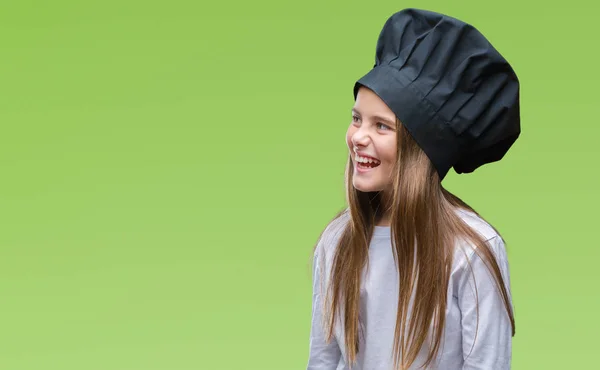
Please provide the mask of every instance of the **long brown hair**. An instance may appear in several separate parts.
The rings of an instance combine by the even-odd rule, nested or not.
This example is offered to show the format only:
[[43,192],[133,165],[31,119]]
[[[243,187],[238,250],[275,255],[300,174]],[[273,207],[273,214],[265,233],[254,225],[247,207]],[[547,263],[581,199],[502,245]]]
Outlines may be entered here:
[[[514,318],[508,294],[503,281],[500,269],[489,246],[481,235],[466,224],[457,213],[456,209],[464,209],[481,217],[475,210],[442,186],[437,173],[428,158],[398,119],[396,125],[398,129],[397,141],[398,145],[395,169],[391,175],[392,188],[384,201],[380,192],[368,193],[358,191],[352,184],[353,169],[352,160],[349,156],[346,168],[346,200],[349,208],[337,214],[334,220],[347,211],[350,220],[341,234],[333,259],[329,289],[329,302],[324,309],[329,341],[333,338],[335,317],[339,314],[344,327],[344,344],[349,362],[355,363],[359,347],[359,316],[361,275],[368,261],[368,249],[375,225],[385,210],[389,212],[394,257],[398,267],[399,277],[398,309],[394,345],[394,362],[397,368],[405,370],[414,363],[433,323],[433,342],[423,368],[427,366],[437,357],[444,329],[447,292],[453,259],[453,253],[457,239],[469,241],[492,273],[498,286],[511,322],[513,337],[515,333]],[[415,294],[414,305],[410,306],[411,294]],[[408,317],[409,305],[413,313]]]

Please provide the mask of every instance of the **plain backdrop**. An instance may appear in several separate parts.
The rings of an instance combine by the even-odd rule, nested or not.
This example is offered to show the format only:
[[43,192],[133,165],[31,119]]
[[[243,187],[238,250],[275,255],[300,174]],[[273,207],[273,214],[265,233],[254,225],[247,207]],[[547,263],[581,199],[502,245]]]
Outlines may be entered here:
[[1,370],[263,370],[302,369],[306,366],[311,308],[310,256],[320,231],[344,204],[343,172],[347,154],[343,135],[351,122],[352,84],[372,67],[378,34],[388,16],[405,7],[419,7],[447,13],[477,26],[512,64],[521,80],[522,135],[503,161],[483,167],[471,175],[450,174],[443,184],[482,213],[506,237],[516,315],[513,370],[590,369],[596,364],[599,300],[597,292],[599,245],[597,238],[600,202],[598,101],[597,3],[575,0],[567,2],[525,1],[272,1],[35,1],[3,1],[0,5],[0,355]]

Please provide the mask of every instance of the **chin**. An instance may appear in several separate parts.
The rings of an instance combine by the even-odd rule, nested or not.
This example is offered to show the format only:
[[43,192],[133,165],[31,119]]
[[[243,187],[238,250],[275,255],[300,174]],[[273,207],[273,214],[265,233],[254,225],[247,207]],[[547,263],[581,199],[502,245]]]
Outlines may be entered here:
[[383,186],[381,184],[372,182],[370,181],[357,181],[356,178],[353,182],[353,184],[354,188],[362,192],[375,192],[383,190]]

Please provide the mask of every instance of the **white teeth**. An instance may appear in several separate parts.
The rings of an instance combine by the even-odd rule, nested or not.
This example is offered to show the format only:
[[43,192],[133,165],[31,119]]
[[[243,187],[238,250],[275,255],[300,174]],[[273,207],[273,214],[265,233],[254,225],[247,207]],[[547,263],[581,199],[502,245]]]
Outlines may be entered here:
[[378,164],[379,162],[378,160],[370,159],[372,158],[361,157],[357,155],[356,154],[355,159],[357,162],[366,163],[374,163]]

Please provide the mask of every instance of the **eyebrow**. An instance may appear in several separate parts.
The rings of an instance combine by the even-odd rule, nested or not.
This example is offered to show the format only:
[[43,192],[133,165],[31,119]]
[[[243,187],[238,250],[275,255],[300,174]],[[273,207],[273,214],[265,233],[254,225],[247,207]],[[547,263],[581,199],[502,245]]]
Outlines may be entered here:
[[[372,117],[375,119],[382,121],[392,126],[396,125],[395,124],[395,120],[391,120],[391,119],[384,117],[380,115],[373,115]],[[352,112],[358,114],[360,117],[361,113],[355,108],[352,108]]]

